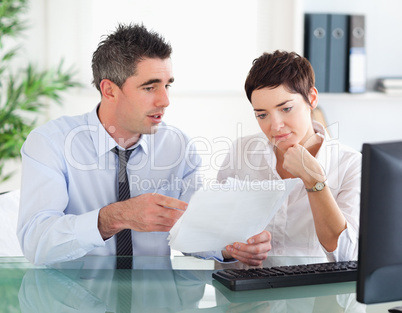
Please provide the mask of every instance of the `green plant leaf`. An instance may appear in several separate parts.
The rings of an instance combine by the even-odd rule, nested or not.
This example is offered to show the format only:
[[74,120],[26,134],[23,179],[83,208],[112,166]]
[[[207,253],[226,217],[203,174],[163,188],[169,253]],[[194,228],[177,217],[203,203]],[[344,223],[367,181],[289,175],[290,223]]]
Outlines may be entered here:
[[20,157],[20,150],[26,138],[33,128],[37,126],[37,121],[39,114],[43,113],[47,106],[53,103],[62,104],[62,92],[72,87],[82,86],[74,78],[75,72],[71,69],[64,70],[64,62],[62,59],[55,69],[41,70],[37,69],[34,65],[29,62],[14,72],[10,72],[8,65],[18,53],[19,47],[5,50],[3,44],[4,37],[18,37],[23,30],[27,28],[27,23],[21,19],[21,14],[27,10],[27,0],[0,0],[0,182],[10,178],[14,173],[3,174],[4,164],[9,160],[15,159]]

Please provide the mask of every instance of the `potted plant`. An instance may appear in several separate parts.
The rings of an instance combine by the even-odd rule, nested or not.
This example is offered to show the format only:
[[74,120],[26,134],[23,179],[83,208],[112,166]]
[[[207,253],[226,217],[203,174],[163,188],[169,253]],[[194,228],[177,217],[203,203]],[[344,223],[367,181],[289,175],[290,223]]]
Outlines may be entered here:
[[28,61],[27,64],[18,64],[12,63],[19,51],[19,47],[6,48],[12,37],[15,42],[28,26],[21,16],[28,10],[27,0],[1,0],[0,5],[0,182],[8,180],[13,173],[4,173],[4,166],[7,161],[20,158],[20,149],[28,134],[38,124],[38,119],[45,111],[48,105],[52,103],[61,104],[61,93],[72,87],[79,86],[79,83],[73,80],[74,73],[71,69],[63,71],[63,59],[55,69],[40,70]]

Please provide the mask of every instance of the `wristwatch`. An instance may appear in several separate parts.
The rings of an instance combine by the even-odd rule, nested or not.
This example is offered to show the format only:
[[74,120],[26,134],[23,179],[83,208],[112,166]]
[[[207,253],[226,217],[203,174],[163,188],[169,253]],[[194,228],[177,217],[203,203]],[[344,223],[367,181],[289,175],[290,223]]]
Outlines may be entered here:
[[325,182],[316,182],[316,184],[311,188],[306,188],[306,191],[309,192],[314,192],[323,190],[326,185]]

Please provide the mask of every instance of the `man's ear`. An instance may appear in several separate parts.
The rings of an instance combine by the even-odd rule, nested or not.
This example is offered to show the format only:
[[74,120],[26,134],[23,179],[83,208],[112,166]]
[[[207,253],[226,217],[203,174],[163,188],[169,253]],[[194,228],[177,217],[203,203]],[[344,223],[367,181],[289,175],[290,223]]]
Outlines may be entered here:
[[115,93],[116,91],[117,85],[111,81],[107,79],[103,79],[100,83],[100,88],[102,95],[103,98],[110,100],[108,101],[113,101],[116,95]]
[[316,88],[314,87],[312,87],[310,91],[309,97],[311,110],[313,110],[317,107],[318,103],[318,92]]

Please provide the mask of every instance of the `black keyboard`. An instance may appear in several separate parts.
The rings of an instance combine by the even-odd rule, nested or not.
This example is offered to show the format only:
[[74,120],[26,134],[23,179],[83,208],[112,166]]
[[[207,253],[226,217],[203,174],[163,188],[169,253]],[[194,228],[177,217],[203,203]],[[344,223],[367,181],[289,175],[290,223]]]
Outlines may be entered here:
[[244,269],[228,269],[220,270],[212,274],[214,278],[229,289],[234,291],[251,290],[273,288],[310,285],[353,281],[357,281],[357,261],[346,261],[344,262],[334,262],[311,264],[288,266],[284,266]]

